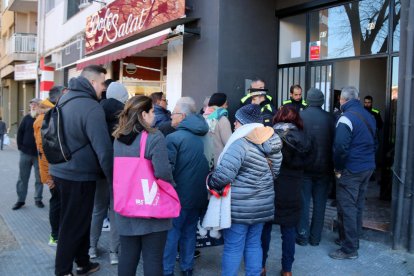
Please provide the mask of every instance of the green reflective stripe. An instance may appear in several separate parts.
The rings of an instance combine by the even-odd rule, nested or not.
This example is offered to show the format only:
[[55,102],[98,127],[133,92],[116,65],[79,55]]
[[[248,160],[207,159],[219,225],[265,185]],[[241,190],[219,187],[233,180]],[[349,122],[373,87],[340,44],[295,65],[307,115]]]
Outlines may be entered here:
[[252,96],[251,95],[250,93],[248,94],[244,97],[241,99],[241,103],[243,103]]
[[261,110],[261,112],[263,112],[267,109],[271,112],[272,112],[272,108],[270,104],[268,104],[264,106]]
[[283,105],[288,104],[292,102],[291,100],[285,100],[287,101],[283,101]]
[[379,114],[381,112],[379,110],[372,108],[372,110],[371,108],[372,112]]
[[307,106],[307,102],[306,104],[305,100],[302,100],[302,105]]
[[272,96],[268,95],[266,95],[267,99],[270,101],[272,101]]

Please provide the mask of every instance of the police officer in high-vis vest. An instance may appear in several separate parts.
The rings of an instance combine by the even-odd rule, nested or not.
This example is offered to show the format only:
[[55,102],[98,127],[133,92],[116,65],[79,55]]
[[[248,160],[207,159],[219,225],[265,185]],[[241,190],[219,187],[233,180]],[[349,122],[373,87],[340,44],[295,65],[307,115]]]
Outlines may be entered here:
[[373,115],[376,121],[377,131],[381,130],[383,126],[383,121],[381,117],[380,112],[378,109],[373,108],[373,97],[368,95],[364,99],[364,107],[367,111]]
[[307,105],[305,101],[305,100],[302,99],[302,89],[300,85],[292,85],[290,88],[290,99],[285,101],[284,100],[282,104],[283,106],[288,105],[292,105],[296,110],[298,112],[305,109]]
[[261,106],[261,110],[263,118],[263,124],[266,126],[272,126],[272,120],[277,110],[271,103],[272,97],[266,93],[268,93],[268,89],[265,89],[265,84],[263,80],[259,79],[254,79],[252,82],[247,95],[241,99],[241,106],[248,104],[256,104]]

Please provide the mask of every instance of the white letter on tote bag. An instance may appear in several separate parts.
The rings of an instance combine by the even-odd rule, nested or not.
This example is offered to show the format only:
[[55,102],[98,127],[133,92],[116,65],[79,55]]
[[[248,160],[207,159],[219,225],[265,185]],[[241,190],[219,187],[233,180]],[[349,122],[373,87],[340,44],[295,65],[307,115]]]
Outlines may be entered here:
[[158,191],[158,186],[156,182],[154,181],[150,191],[148,181],[147,179],[143,179],[141,180],[142,184],[144,200],[146,205],[151,205],[153,202]]

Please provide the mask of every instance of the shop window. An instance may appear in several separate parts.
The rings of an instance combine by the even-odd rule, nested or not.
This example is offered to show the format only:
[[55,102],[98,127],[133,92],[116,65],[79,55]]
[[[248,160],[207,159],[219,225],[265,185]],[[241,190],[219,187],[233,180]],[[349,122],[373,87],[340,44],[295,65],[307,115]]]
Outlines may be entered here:
[[306,45],[306,14],[302,14],[294,16],[285,18],[280,20],[279,43],[279,64],[286,64],[290,63],[303,62],[305,61]]
[[67,3],[67,20],[69,19],[79,12],[79,10],[80,0],[68,0]]
[[388,46],[389,6],[389,0],[383,0],[375,1],[369,0],[351,2],[343,5],[310,13],[310,20],[309,60],[318,60],[383,53],[388,50]]
[[394,52],[398,52],[399,51],[400,41],[400,20],[401,6],[401,2],[400,0],[396,0],[395,3],[394,13],[393,20],[393,50]]

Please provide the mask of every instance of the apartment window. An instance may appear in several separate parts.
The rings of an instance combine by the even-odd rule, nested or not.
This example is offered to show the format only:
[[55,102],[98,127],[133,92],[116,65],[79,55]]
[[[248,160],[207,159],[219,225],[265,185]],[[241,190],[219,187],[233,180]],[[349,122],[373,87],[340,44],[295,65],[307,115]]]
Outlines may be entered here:
[[68,0],[67,3],[67,19],[69,19],[73,16],[79,12],[79,8],[80,0]]

